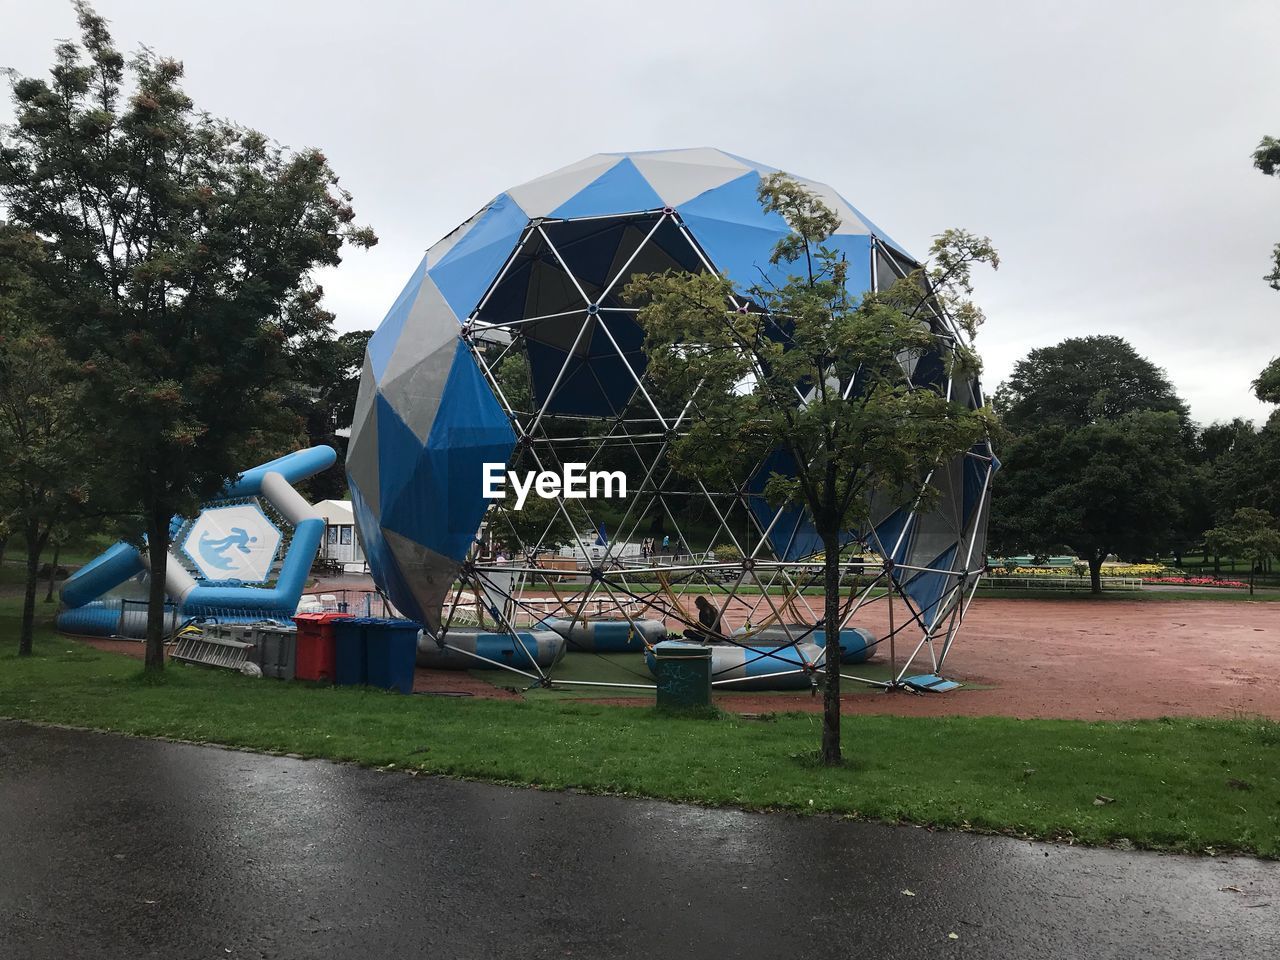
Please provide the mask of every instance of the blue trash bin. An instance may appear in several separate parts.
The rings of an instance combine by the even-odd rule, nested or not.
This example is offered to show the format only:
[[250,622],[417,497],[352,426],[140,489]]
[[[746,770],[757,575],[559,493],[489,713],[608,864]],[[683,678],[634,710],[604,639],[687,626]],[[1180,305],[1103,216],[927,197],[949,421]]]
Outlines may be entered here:
[[370,618],[352,618],[333,621],[335,652],[335,665],[334,682],[338,685],[362,685],[367,683],[366,648],[366,627]]
[[420,623],[408,620],[376,618],[364,618],[365,683],[371,686],[408,694],[412,693]]

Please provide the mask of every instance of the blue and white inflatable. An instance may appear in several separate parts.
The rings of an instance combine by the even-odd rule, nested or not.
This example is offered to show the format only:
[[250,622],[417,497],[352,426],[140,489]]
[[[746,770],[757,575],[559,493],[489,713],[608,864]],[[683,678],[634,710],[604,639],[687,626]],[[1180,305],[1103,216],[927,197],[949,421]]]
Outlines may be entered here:
[[[317,446],[292,453],[244,472],[194,519],[175,517],[169,530],[174,546],[162,575],[171,607],[166,610],[173,623],[195,617],[216,617],[222,621],[284,619],[294,615],[324,534],[325,520],[292,485],[335,464],[336,452],[329,446]],[[102,636],[143,636],[145,631],[146,608],[107,595],[147,571],[147,557],[131,544],[118,543],[71,576],[60,592],[65,609],[57,617],[58,628],[71,633]],[[278,570],[275,562],[286,537],[281,522],[291,531]],[[273,521],[264,506],[279,519]]]

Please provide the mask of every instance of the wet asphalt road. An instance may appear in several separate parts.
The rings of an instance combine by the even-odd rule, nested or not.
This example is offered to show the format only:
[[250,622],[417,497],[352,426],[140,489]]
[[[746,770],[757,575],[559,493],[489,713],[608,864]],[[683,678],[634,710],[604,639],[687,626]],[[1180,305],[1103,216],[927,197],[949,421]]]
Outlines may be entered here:
[[[0,958],[205,958],[684,957],[1262,958],[1280,956],[1280,864],[1242,859],[1200,859],[1072,848],[876,825],[690,808],[671,804],[518,790],[213,749],[0,722]],[[838,948],[823,946],[834,929]]]

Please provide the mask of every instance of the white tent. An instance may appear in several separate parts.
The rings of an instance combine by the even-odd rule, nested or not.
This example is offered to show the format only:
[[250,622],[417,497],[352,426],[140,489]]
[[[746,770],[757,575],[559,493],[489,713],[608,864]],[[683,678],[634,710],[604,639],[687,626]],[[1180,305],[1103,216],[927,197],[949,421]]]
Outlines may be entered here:
[[322,542],[320,556],[346,564],[365,564],[365,557],[357,536],[351,502],[343,500],[322,500],[314,505],[324,519],[327,525],[326,534]]

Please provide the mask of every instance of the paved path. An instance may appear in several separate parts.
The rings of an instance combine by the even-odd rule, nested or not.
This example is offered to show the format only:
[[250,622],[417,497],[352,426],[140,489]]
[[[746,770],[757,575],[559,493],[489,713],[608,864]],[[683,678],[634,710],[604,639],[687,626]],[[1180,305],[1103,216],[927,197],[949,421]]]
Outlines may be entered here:
[[699,809],[663,803],[538,792],[0,722],[0,958],[232,958],[611,957],[663,958],[934,957],[1007,958],[1273,957],[1280,940],[1280,864],[1241,859],[1203,859],[1091,850],[843,821]]

